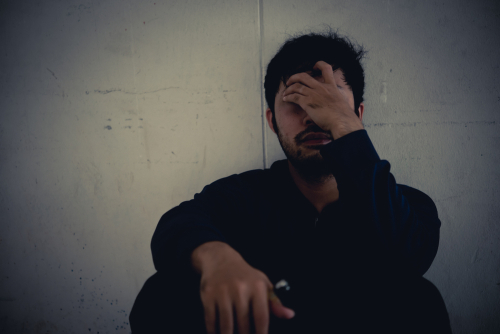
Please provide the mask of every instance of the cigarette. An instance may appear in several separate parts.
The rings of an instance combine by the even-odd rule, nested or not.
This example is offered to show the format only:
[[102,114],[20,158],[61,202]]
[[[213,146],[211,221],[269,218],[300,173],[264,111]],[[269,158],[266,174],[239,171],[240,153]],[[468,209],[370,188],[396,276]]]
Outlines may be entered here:
[[283,279],[282,279],[275,284],[274,288],[269,290],[268,293],[268,297],[269,301],[272,301],[279,300],[278,296],[275,294],[274,289],[281,291],[286,290],[286,291],[290,290],[290,287],[287,281]]
[[290,287],[287,281],[283,279],[281,280],[275,284],[275,289],[278,289],[276,290],[283,288],[287,291],[290,290]]

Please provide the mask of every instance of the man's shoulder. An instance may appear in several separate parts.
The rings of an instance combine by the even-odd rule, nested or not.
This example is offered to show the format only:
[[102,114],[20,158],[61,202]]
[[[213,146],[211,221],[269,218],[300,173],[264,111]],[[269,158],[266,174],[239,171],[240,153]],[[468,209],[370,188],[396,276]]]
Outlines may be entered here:
[[425,206],[426,207],[433,208],[433,210],[436,210],[435,204],[431,197],[422,191],[412,187],[406,185],[400,184],[398,184],[398,187],[402,190],[403,194],[408,201],[413,205]]

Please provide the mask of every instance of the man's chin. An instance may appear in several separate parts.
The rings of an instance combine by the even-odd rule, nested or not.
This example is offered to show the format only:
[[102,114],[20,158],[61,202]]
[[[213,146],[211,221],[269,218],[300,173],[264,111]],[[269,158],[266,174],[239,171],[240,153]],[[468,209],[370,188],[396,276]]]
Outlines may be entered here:
[[324,164],[325,162],[321,154],[317,150],[311,153],[303,151],[301,157],[288,157],[292,165],[298,169],[316,170],[320,170],[324,168]]
[[311,163],[321,163],[323,162],[323,158],[320,152],[320,150],[322,146],[315,146],[313,147],[301,148],[301,154],[299,158],[296,160],[298,160]]

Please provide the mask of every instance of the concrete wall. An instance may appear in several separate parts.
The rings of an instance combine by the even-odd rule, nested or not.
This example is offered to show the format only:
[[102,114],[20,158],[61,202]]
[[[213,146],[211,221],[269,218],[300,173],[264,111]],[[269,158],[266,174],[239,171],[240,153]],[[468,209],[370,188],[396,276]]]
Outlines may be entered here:
[[0,333],[129,333],[128,317],[133,301],[145,280],[154,270],[148,245],[158,219],[166,211],[201,190],[204,185],[226,175],[266,166],[283,156],[274,135],[262,124],[262,71],[285,38],[299,31],[320,30],[327,24],[354,38],[368,48],[366,106],[364,124],[381,157],[390,161],[397,181],[423,190],[435,200],[442,223],[440,251],[426,276],[440,288],[447,305],[455,333],[500,333],[500,268],[499,181],[500,79],[499,62],[500,4],[494,0],[471,1],[271,0],[237,1],[207,0],[5,1],[0,6]]

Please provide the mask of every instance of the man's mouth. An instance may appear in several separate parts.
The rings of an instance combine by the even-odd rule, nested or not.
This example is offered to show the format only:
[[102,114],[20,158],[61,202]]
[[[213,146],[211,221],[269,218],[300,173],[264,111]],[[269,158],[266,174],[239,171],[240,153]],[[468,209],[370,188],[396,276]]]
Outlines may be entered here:
[[301,141],[302,143],[308,146],[322,145],[326,145],[332,141],[331,137],[326,134],[322,133],[308,133]]

